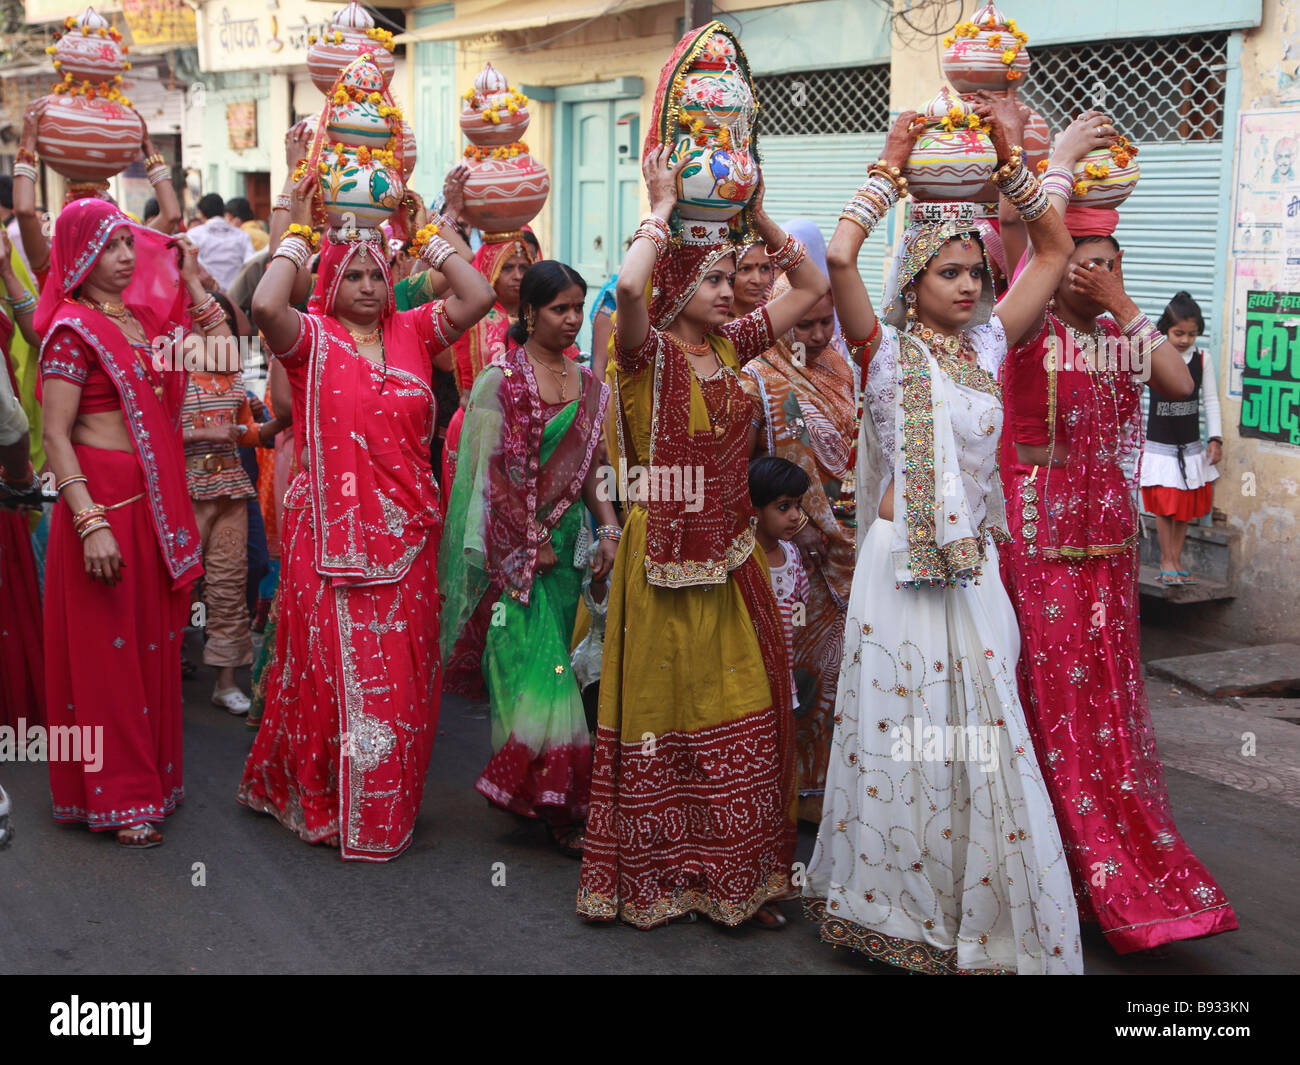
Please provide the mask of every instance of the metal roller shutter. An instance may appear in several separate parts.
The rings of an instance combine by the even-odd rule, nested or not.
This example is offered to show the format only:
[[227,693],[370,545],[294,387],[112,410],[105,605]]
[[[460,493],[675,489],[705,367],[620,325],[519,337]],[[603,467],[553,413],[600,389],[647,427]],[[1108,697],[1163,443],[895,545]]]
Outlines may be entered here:
[[[762,170],[765,182],[765,210],[779,224],[796,217],[808,218],[817,223],[827,241],[836,227],[841,208],[865,178],[867,166],[881,155],[885,138],[883,133],[814,136],[766,136],[761,139]],[[874,302],[878,300],[883,290],[889,251],[886,235],[889,226],[879,226],[865,244],[859,259],[859,268]]]

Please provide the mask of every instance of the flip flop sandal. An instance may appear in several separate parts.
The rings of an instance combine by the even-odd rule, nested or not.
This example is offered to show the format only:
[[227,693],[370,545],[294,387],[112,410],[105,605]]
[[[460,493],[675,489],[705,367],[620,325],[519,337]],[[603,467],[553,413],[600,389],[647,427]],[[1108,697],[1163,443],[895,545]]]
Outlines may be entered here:
[[1190,571],[1178,570],[1177,573],[1181,580],[1181,584],[1190,585],[1199,583],[1198,579],[1192,576]]
[[1158,582],[1166,586],[1180,586],[1185,583],[1177,571],[1165,571],[1161,570],[1157,578]]
[[[163,843],[163,836],[148,823],[142,823],[123,829],[119,829],[116,839],[118,845],[128,849],[148,849],[159,846]],[[121,832],[127,832],[131,834],[124,838]]]

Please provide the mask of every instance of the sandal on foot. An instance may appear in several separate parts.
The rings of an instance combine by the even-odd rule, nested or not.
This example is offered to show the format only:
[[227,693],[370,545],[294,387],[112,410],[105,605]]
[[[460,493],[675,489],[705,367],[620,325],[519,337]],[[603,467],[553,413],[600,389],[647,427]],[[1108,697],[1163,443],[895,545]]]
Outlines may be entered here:
[[247,714],[252,705],[250,699],[237,687],[214,690],[211,699],[213,705],[225,710],[233,715],[240,716]]
[[1178,570],[1177,574],[1181,579],[1181,584],[1190,585],[1199,583],[1197,578],[1193,577],[1190,571]]
[[163,836],[147,823],[141,823],[132,826],[119,829],[116,834],[116,840],[119,846],[131,849],[146,849],[160,846],[163,842]]
[[774,904],[766,904],[760,907],[750,919],[751,923],[764,930],[779,930],[785,927],[787,923],[786,918]]
[[1168,586],[1179,586],[1185,583],[1177,571],[1167,571],[1161,570],[1157,579],[1159,583]]
[[547,829],[551,840],[562,853],[570,857],[582,859],[585,840],[585,823],[575,823],[566,825],[547,824]]

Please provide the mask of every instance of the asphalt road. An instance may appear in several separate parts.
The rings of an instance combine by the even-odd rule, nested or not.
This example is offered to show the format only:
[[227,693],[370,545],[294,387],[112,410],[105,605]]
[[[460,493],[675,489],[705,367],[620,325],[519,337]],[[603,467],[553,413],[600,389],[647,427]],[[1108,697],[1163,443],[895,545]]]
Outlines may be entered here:
[[[212,674],[202,671],[185,686],[185,803],[163,826],[167,841],[161,848],[133,853],[113,845],[112,836],[52,822],[46,770],[41,764],[2,764],[0,778],[14,801],[15,842],[0,854],[0,973],[96,974],[103,973],[824,973],[900,975],[889,967],[818,943],[815,928],[788,903],[789,927],[776,933],[750,926],[729,930],[704,921],[641,932],[624,925],[588,925],[574,913],[579,864],[553,850],[539,826],[518,826],[513,818],[490,808],[471,786],[490,751],[486,707],[449,697],[443,705],[424,801],[410,850],[389,864],[344,863],[333,850],[305,845],[272,819],[238,806],[233,796],[252,737],[242,722],[208,705]],[[1180,831],[1218,879],[1236,910],[1241,929],[1228,935],[1176,945],[1167,959],[1120,958],[1095,934],[1085,933],[1085,965],[1088,973],[1239,974],[1295,972],[1300,954],[1300,906],[1293,888],[1300,878],[1293,807],[1169,767],[1169,787]],[[815,833],[801,832],[799,859],[809,860]],[[492,884],[494,863],[504,863],[505,885]],[[207,885],[195,886],[195,863],[202,863]]]

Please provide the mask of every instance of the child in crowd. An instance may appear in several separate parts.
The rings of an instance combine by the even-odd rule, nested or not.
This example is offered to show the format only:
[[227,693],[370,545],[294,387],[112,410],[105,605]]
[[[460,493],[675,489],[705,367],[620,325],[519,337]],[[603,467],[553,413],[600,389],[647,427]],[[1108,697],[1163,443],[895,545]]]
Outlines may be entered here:
[[586,607],[590,620],[588,629],[571,653],[571,666],[582,695],[588,728],[593,737],[596,731],[599,701],[599,689],[608,605],[609,577],[594,578],[592,568],[595,557],[596,544],[587,525],[575,545],[574,566],[585,571],[582,587],[582,602]]
[[[1205,351],[1195,346],[1205,327],[1202,312],[1188,292],[1180,291],[1172,298],[1156,326],[1182,355],[1194,382],[1194,391],[1184,400],[1169,400],[1151,387],[1148,423],[1141,465],[1141,485],[1144,508],[1155,516],[1161,555],[1160,581],[1168,586],[1197,583],[1182,565],[1181,556],[1187,525],[1212,511],[1214,481],[1219,475],[1216,468],[1222,457],[1222,432],[1216,375]],[[1203,401],[1209,442],[1203,446],[1198,422]]]
[[[757,515],[756,539],[766,555],[788,650],[793,660],[793,627],[803,623],[809,591],[809,582],[797,548],[791,540],[808,520],[799,506],[810,485],[808,474],[792,462],[774,455],[754,459],[749,466],[749,493]],[[796,711],[800,704],[796,679],[791,673],[791,685]]]

